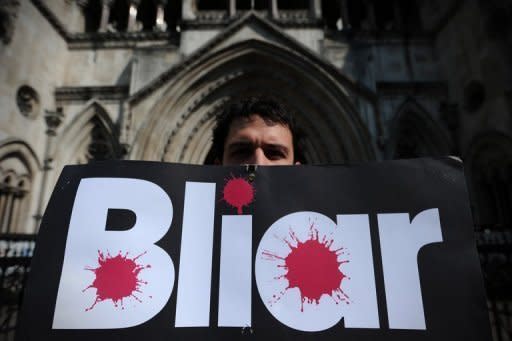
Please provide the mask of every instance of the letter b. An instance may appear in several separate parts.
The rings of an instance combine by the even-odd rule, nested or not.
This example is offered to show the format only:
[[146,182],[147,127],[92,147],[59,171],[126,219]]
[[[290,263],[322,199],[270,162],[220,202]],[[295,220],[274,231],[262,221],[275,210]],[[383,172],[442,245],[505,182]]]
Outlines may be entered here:
[[[171,200],[164,190],[155,184],[144,180],[124,178],[88,178],[81,180],[77,191],[70,222],[65,250],[63,266],[57,297],[53,326],[54,329],[97,329],[124,328],[141,324],[155,316],[167,303],[173,288],[175,276],[174,264],[168,254],[162,249],[154,244],[166,234],[172,221],[173,211]],[[137,260],[137,264],[148,266],[139,272],[140,292],[133,293],[141,302],[132,297],[125,297],[120,303],[103,298],[99,301],[95,287],[84,290],[95,281],[95,272],[86,270],[98,268],[98,251],[113,257],[119,254],[123,256],[128,253],[127,258],[133,259],[142,254]],[[128,231],[106,231],[106,224],[108,209],[125,209],[133,211],[136,216],[136,224]],[[98,301],[92,310],[85,310]]]

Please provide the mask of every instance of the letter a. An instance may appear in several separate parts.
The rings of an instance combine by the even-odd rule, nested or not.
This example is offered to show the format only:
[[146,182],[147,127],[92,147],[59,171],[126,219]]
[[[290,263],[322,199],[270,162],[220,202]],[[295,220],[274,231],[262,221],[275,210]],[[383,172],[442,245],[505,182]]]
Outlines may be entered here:
[[255,267],[256,284],[262,300],[269,311],[280,322],[293,329],[310,332],[326,330],[336,325],[344,318],[345,328],[379,328],[379,323],[368,215],[337,215],[337,224],[327,216],[315,212],[301,211],[284,216],[271,225],[262,238],[256,254]]

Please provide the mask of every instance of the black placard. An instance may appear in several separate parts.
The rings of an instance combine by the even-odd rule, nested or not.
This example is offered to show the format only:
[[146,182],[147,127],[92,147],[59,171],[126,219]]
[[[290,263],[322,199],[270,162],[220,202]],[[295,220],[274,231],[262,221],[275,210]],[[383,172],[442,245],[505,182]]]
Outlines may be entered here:
[[[450,159],[418,159],[356,165],[269,167],[244,167],[198,166],[148,162],[124,161],[65,167],[56,185],[41,225],[23,304],[17,340],[142,340],[229,339],[358,340],[490,340],[490,330],[480,268],[461,163]],[[155,313],[146,311],[162,300],[164,304]],[[173,275],[166,264],[166,257],[172,262]],[[418,281],[420,296],[415,295],[415,280]],[[142,323],[134,322],[139,316],[145,316]],[[197,286],[197,296],[190,293]]]

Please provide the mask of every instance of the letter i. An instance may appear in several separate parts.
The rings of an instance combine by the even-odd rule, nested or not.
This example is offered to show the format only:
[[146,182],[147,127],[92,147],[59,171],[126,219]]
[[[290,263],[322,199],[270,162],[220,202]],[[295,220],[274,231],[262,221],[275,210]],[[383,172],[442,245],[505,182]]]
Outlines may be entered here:
[[221,253],[220,262],[219,299],[218,322],[218,326],[223,327],[247,327],[251,326],[251,295],[252,259],[252,215],[223,215],[222,220]]

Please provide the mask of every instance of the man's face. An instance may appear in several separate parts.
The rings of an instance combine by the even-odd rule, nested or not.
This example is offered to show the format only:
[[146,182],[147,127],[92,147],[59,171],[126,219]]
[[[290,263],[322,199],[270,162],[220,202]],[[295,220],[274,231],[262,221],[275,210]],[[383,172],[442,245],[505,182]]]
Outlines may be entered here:
[[257,165],[292,165],[294,160],[293,141],[292,133],[288,127],[279,123],[265,122],[259,115],[255,114],[245,118],[241,118],[235,119],[231,124],[225,141],[222,165],[256,164]]

